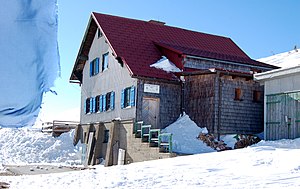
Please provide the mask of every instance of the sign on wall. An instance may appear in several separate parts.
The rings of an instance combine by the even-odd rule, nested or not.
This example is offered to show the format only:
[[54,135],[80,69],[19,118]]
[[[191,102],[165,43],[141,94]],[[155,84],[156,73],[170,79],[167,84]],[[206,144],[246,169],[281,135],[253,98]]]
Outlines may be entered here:
[[153,93],[159,94],[160,90],[160,86],[159,85],[149,84],[144,84],[144,92]]

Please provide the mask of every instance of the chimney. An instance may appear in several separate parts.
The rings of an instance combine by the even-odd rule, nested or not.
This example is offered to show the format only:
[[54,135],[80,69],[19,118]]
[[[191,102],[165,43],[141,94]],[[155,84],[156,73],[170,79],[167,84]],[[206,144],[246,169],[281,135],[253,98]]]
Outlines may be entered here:
[[154,24],[161,25],[162,25],[162,26],[166,24],[167,23],[155,20],[151,20],[147,22]]

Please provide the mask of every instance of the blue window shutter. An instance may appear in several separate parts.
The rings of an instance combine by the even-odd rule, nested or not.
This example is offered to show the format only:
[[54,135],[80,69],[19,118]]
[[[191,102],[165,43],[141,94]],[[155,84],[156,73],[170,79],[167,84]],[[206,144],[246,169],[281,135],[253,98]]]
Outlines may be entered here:
[[126,90],[122,89],[121,94],[121,109],[125,108],[124,107],[124,100],[125,96],[124,98],[125,93],[123,92]]
[[105,113],[106,109],[106,95],[103,95],[103,110]]
[[114,102],[115,96],[114,98],[115,94],[114,92],[111,92],[110,101],[110,107],[112,111],[114,108]]
[[90,78],[93,74],[93,62],[94,61],[90,62]]
[[135,88],[133,85],[130,90],[130,106],[135,106]]
[[100,95],[100,98],[99,102],[100,104],[99,103],[100,111],[101,112],[103,112],[103,95]]
[[96,74],[100,73],[99,72],[99,58],[96,58]]
[[93,99],[93,108],[92,112],[95,113],[96,111],[95,112],[96,104],[96,98],[95,97],[91,99]]
[[91,96],[90,101],[90,111],[92,114],[93,110],[93,98]]

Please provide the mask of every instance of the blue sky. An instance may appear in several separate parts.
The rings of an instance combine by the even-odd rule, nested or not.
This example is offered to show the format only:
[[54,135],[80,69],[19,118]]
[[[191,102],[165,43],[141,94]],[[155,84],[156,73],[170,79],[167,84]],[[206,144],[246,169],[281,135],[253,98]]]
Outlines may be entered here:
[[300,0],[242,0],[187,0],[183,1],[175,0],[153,0],[149,1],[137,0],[88,0],[84,1],[64,0],[58,0],[59,12],[59,23],[58,40],[61,59],[61,77],[57,80],[55,89],[58,95],[50,94],[46,94],[42,108],[45,119],[56,119],[57,115],[62,114],[66,114],[65,118],[68,119],[66,111],[72,109],[74,110],[80,106],[80,87],[75,84],[71,84],[68,82],[87,24],[90,14],[93,11],[102,13],[143,20],[148,20],[153,19],[163,21],[168,25],[184,28],[201,32],[219,35],[229,37],[243,50],[252,58],[256,59],[291,50],[296,45],[300,47]]

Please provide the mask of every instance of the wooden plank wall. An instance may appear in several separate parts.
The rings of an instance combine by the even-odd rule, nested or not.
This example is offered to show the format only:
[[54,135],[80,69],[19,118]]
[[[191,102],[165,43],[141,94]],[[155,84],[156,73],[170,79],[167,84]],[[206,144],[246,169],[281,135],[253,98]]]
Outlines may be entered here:
[[266,110],[267,111],[266,116],[266,140],[292,139],[300,137],[300,92],[293,92],[295,93],[290,93],[267,95]]

